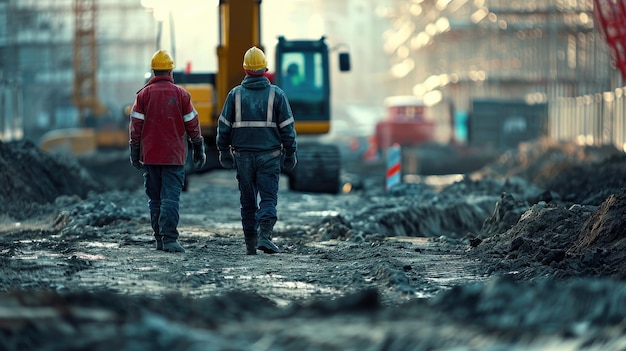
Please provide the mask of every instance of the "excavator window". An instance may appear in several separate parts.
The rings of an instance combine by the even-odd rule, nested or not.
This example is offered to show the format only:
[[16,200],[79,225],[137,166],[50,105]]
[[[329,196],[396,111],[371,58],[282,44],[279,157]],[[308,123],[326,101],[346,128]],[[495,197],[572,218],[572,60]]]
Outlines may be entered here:
[[288,97],[292,100],[297,100],[301,99],[308,100],[318,100],[324,98],[323,94],[324,80],[322,57],[321,53],[317,52],[290,52],[284,54],[281,68],[282,72],[281,88],[286,92]]

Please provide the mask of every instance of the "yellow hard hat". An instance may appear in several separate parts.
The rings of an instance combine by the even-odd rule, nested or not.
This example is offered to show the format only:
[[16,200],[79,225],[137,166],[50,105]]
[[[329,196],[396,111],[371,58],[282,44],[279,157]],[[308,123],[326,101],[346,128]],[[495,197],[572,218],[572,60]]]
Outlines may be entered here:
[[247,50],[244,56],[243,69],[251,71],[256,71],[263,70],[267,68],[267,63],[264,52],[258,48],[254,46]]
[[154,70],[161,71],[172,70],[175,66],[174,61],[172,57],[167,50],[159,50],[152,56],[151,65],[151,69]]

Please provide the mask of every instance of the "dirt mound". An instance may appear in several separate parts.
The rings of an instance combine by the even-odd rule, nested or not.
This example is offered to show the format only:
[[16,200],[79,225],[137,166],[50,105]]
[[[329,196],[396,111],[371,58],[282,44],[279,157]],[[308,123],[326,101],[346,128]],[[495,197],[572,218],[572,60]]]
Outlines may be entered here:
[[253,293],[226,291],[222,295],[205,298],[192,298],[173,294],[158,298],[120,294],[108,291],[61,293],[50,291],[0,294],[0,305],[4,305],[3,314],[11,323],[4,323],[0,347],[4,350],[153,350],[226,350],[232,351],[255,350],[472,350],[622,350],[624,344],[623,323],[626,307],[622,302],[626,296],[626,287],[623,283],[600,281],[574,281],[562,284],[542,280],[531,289],[512,280],[499,278],[488,282],[455,287],[431,299],[417,299],[392,307],[382,306],[377,290],[369,289],[332,300],[315,299],[309,303],[280,308],[272,301]]
[[[522,143],[517,148],[503,153],[497,161],[492,163],[475,173],[484,177],[505,177],[518,176],[528,180],[543,189],[555,184],[555,179],[564,172],[572,169],[577,166],[595,164],[602,162],[614,156],[625,155],[613,146],[588,146],[567,142],[555,142],[548,139],[543,139],[532,142]],[[576,182],[574,186],[579,186],[580,182]],[[571,174],[566,176],[570,181]]]
[[626,220],[626,192],[609,196],[601,205],[597,211],[592,214],[580,230],[578,237],[573,246],[569,251],[573,254],[584,254],[588,252],[602,252],[617,253],[620,260],[615,262],[618,266],[621,265],[623,256],[618,253],[626,253],[626,228],[624,224]]
[[[622,263],[626,258],[626,231],[623,226],[626,215],[626,191],[621,191],[617,194],[611,195],[599,206],[566,205],[558,202],[547,203],[543,202],[534,205],[520,216],[508,230],[498,233],[494,228],[493,223],[502,222],[504,217],[496,211],[485,223],[482,234],[488,238],[478,244],[470,253],[489,263],[489,273],[496,272],[511,274],[525,280],[530,280],[540,276],[549,276],[557,279],[573,277],[606,277],[621,280],[626,279],[626,268]],[[511,196],[502,197],[501,203],[515,201]],[[504,205],[499,204],[495,207],[510,209],[516,206]]]
[[[521,176],[468,178],[437,191],[423,184],[404,184],[390,192],[357,191],[346,195],[305,194],[281,190],[280,217],[275,239],[284,250],[284,255],[245,255],[234,174],[227,171],[201,176],[181,198],[181,242],[188,249],[184,256],[155,250],[143,191],[109,191],[130,175],[141,175],[129,166],[124,151],[110,157],[74,161],[60,160],[40,153],[33,145],[19,144],[1,153],[5,184],[13,173],[27,173],[29,182],[8,185],[14,191],[37,193],[37,189],[26,189],[36,180],[55,190],[45,197],[60,214],[38,226],[17,226],[11,221],[6,222],[0,245],[0,308],[8,321],[0,329],[0,350],[539,350],[539,349],[603,350],[624,348],[624,222],[626,193],[617,186],[602,187],[603,182],[620,180],[620,166],[599,166],[610,157],[594,156],[585,184],[593,184],[594,192],[555,183],[552,191],[538,187]],[[519,156],[529,168],[536,165],[530,159],[545,160],[546,164],[536,168],[536,174],[520,167],[513,172],[526,177],[549,173],[562,177],[561,182],[580,176],[586,161],[575,160],[595,153],[592,149],[580,154],[566,148],[570,160],[552,168],[541,155]],[[102,184],[97,177],[113,174],[106,191],[90,192],[81,200],[77,195],[60,195],[62,189],[72,194],[86,188],[82,182]],[[566,200],[567,194],[577,194],[573,199],[592,198],[597,190],[612,189],[596,206]],[[3,193],[0,204],[34,201],[24,194]],[[78,162],[94,172],[84,178],[66,179],[68,174],[83,172]],[[71,186],[52,185],[59,174]],[[401,236],[436,236],[436,239],[406,238]],[[551,278],[577,277],[575,279],[552,280]]]
[[626,154],[618,154],[612,155],[600,161],[587,164],[581,164],[573,165],[557,174],[550,180],[546,182],[545,187],[561,195],[563,200],[584,205],[598,205],[603,202],[606,198],[612,194],[619,193],[621,188],[626,188]]
[[34,144],[28,141],[5,143],[0,142],[0,181],[3,185],[0,189],[0,212],[5,213],[17,219],[27,218],[36,210],[37,204],[51,203],[60,195],[77,195],[84,198],[90,191],[98,191],[102,190],[101,186],[72,158],[48,154],[43,152]]

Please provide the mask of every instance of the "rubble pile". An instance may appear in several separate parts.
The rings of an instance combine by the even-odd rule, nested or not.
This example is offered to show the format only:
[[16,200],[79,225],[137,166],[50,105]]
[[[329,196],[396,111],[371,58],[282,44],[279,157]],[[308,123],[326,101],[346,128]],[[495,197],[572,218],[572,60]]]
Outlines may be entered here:
[[91,191],[101,191],[102,187],[80,166],[74,158],[48,154],[43,152],[34,143],[27,141],[6,143],[0,142],[0,183],[4,186],[0,187],[0,212],[19,220],[30,216],[37,211],[37,205],[51,203],[58,197],[62,195],[76,195],[83,198]]
[[[327,234],[317,237],[336,238],[355,241],[373,241],[395,236],[444,237],[471,248],[468,253],[485,262],[486,274],[511,274],[519,279],[530,280],[542,276],[560,279],[575,277],[607,277],[622,280],[626,278],[626,267],[619,263],[626,261],[626,231],[623,224],[626,219],[626,155],[611,147],[604,146],[595,148],[567,143],[553,143],[543,140],[536,143],[522,144],[517,150],[506,153],[495,163],[437,192],[422,185],[399,184],[387,194],[370,197],[363,208],[352,212],[343,213],[340,221],[327,220],[312,232],[322,232]],[[342,226],[328,224],[338,221]]]
[[558,279],[574,277],[604,277],[621,280],[626,279],[626,269],[622,263],[626,258],[626,231],[623,224],[626,219],[626,158],[622,156],[613,156],[595,164],[575,165],[560,172],[550,184],[551,193],[559,195],[533,204],[529,207],[522,201],[517,201],[512,195],[504,195],[498,202],[493,213],[485,222],[479,235],[486,240],[475,243],[475,248],[469,252],[487,262],[489,273],[498,272],[513,275],[520,279],[529,280],[539,276],[548,276]]
[[38,226],[18,225],[5,216],[0,245],[0,308],[7,322],[0,329],[0,349],[13,350],[160,350],[183,349],[247,350],[252,349],[305,350],[527,350],[550,349],[587,350],[624,349],[626,254],[626,157],[610,148],[594,148],[565,144],[526,144],[502,157],[499,161],[446,187],[436,189],[424,184],[402,184],[388,192],[364,189],[349,194],[321,196],[281,190],[281,220],[274,237],[285,250],[281,255],[246,255],[240,226],[235,175],[226,171],[203,178],[181,196],[181,239],[188,251],[182,256],[155,251],[144,192],[134,187],[142,176],[130,166],[124,151],[97,159],[68,160],[45,154],[29,143],[0,144],[1,181],[0,202],[3,215],[28,217],[40,206],[57,215]]

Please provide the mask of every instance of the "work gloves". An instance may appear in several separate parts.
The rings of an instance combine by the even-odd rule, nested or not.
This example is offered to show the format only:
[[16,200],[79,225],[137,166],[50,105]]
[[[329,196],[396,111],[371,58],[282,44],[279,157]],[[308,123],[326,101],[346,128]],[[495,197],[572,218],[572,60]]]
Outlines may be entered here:
[[234,158],[231,152],[229,151],[219,151],[219,162],[222,167],[226,169],[234,169],[235,167],[235,163]]
[[290,153],[286,153],[283,158],[282,163],[282,169],[285,171],[290,171],[294,169],[297,163],[297,159],[294,151]]
[[130,161],[132,166],[138,170],[140,170],[144,167],[140,161],[140,147],[138,146],[130,145]]
[[205,165],[206,161],[206,156],[204,142],[205,141],[201,140],[192,143],[193,159],[194,166],[197,170],[201,168]]

